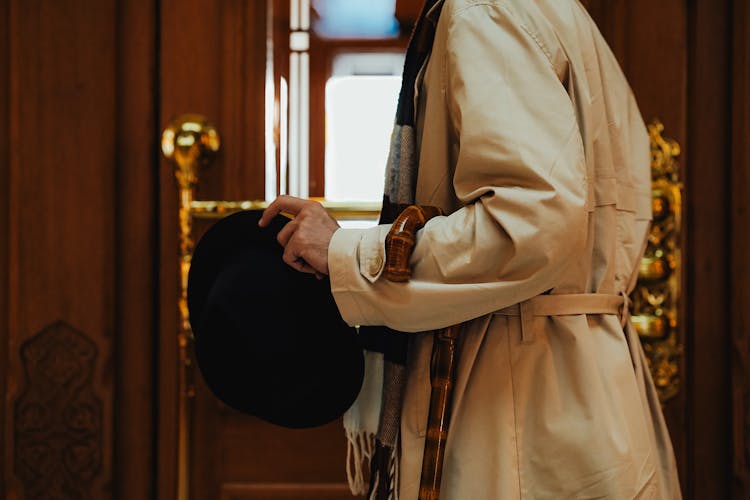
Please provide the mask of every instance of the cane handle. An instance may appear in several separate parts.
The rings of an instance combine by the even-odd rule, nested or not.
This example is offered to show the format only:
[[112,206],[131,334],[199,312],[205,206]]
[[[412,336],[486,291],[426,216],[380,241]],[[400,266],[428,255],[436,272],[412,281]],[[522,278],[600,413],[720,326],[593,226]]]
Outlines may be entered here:
[[384,269],[384,275],[389,281],[400,282],[407,282],[411,276],[411,270],[409,266],[409,261],[415,242],[417,231],[423,227],[428,220],[437,215],[442,215],[442,211],[438,207],[410,205],[400,213],[394,222],[385,240],[386,250],[386,261]]

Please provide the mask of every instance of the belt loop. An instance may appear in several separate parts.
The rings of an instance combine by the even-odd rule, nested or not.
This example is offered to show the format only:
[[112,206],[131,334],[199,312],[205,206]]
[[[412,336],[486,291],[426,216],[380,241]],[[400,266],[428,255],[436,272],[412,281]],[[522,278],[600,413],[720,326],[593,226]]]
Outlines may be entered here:
[[622,309],[620,313],[621,325],[624,329],[627,324],[630,318],[630,301],[627,291],[623,290],[619,293],[622,295],[623,299]]
[[521,329],[521,339],[522,343],[532,343],[535,339],[534,330],[533,332],[534,313],[532,299],[520,302],[519,306]]

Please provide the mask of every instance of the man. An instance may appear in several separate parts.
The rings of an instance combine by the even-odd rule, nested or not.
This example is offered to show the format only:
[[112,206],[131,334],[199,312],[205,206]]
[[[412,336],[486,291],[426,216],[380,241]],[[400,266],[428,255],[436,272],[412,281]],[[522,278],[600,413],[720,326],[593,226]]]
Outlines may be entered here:
[[381,278],[387,223],[368,229],[341,229],[318,203],[281,196],[266,209],[261,226],[282,210],[297,215],[277,237],[285,248],[284,261],[301,271],[330,276],[331,288],[343,318],[351,325],[382,325],[411,334],[400,424],[398,492],[403,499],[417,498],[429,394],[429,362],[432,338],[428,331],[464,322],[442,482],[442,499],[681,498],[671,445],[638,339],[628,319],[625,297],[634,285],[651,215],[649,148],[646,129],[630,89],[616,61],[586,11],[577,0],[428,0],[409,47],[386,187],[384,210],[406,203],[438,206],[448,215],[432,218],[418,234],[411,261],[413,275],[409,283],[394,283]]

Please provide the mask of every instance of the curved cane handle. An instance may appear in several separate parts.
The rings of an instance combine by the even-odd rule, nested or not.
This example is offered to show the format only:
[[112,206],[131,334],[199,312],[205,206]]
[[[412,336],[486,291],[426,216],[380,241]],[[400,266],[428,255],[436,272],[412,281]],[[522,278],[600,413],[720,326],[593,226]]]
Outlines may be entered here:
[[384,269],[384,275],[389,281],[404,282],[410,280],[411,272],[409,261],[415,242],[415,234],[431,218],[438,215],[442,215],[442,211],[438,207],[410,205],[396,218],[385,240],[386,248],[386,261]]

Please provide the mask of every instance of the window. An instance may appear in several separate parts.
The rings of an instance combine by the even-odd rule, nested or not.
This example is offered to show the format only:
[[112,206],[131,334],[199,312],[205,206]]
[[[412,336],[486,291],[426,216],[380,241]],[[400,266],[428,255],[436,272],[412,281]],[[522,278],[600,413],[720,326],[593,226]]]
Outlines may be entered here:
[[[274,11],[270,18],[273,69],[272,90],[275,113],[273,140],[269,145],[271,161],[267,163],[267,200],[284,193],[304,197],[322,198],[335,203],[369,202],[373,207],[381,201],[384,184],[384,174],[395,115],[406,46],[421,0],[273,0]],[[287,84],[288,93],[281,87]]]
[[337,56],[333,61],[332,75],[326,83],[325,96],[325,173],[324,194],[326,199],[337,201],[381,201],[383,192],[384,173],[401,81],[401,70],[403,66],[403,55],[391,53],[346,53]]

